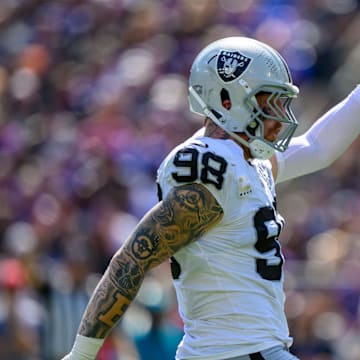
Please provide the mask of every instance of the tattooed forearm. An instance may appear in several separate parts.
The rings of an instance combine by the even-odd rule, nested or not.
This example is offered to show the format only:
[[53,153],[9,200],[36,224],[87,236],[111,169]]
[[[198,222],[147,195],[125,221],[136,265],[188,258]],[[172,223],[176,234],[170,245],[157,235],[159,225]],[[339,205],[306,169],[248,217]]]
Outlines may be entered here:
[[85,336],[103,338],[108,334],[125,312],[137,293],[145,276],[146,271],[158,265],[171,256],[180,249],[198,238],[222,218],[223,212],[216,200],[206,188],[197,184],[189,184],[172,190],[168,196],[148,213],[140,222],[125,244],[113,257],[108,268],[94,292],[88,306],[81,323],[79,333]]
[[143,270],[139,265],[135,259],[134,261],[132,254],[124,247],[123,251],[119,252],[112,260],[109,267],[108,272],[108,276],[113,285],[118,289],[121,294],[129,299],[133,299],[136,294],[136,290],[141,284],[143,278],[145,274]]
[[95,291],[89,303],[79,328],[79,333],[85,336],[97,338],[105,338],[120,318],[125,312],[130,304],[130,300],[122,296],[112,284],[107,276],[107,272],[105,274]]

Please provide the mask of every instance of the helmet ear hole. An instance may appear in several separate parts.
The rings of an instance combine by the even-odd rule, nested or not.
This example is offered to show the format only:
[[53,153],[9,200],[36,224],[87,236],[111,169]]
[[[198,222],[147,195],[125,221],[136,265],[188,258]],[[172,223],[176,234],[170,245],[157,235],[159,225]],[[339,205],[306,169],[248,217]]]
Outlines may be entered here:
[[220,93],[221,101],[222,105],[226,110],[230,110],[232,105],[231,102],[230,96],[228,91],[224,88],[223,87]]

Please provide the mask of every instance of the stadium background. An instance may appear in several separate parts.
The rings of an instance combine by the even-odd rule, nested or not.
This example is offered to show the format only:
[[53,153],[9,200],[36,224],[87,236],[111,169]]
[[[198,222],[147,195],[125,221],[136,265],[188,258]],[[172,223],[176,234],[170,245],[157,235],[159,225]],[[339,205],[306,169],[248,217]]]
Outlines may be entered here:
[[[111,257],[141,216],[157,201],[154,181],[157,167],[168,150],[188,136],[201,124],[201,119],[190,114],[187,103],[187,78],[190,65],[198,50],[210,41],[229,35],[246,35],[267,42],[284,55],[301,90],[300,97],[293,105],[300,124],[298,133],[306,129],[317,117],[342,98],[360,81],[360,20],[359,1],[353,0],[240,0],[86,0],[0,0],[0,359],[36,359],[51,360],[58,359],[69,350],[88,296]],[[281,185],[278,190],[279,208],[288,221],[282,240],[286,261],[287,313],[292,334],[295,338],[294,351],[304,360],[360,360],[360,180],[360,139],[330,169]],[[148,276],[137,299],[98,357],[104,360],[171,360],[181,333],[181,323],[178,317],[167,264],[163,264]]]

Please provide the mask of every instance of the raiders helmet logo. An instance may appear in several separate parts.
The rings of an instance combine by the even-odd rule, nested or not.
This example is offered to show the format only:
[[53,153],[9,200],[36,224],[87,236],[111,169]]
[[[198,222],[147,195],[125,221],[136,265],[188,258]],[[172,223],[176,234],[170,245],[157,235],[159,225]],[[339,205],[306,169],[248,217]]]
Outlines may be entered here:
[[236,79],[246,70],[250,63],[252,59],[248,57],[243,55],[237,51],[230,51],[222,50],[218,56],[217,63],[217,72],[219,76],[224,82],[228,82],[232,81]]

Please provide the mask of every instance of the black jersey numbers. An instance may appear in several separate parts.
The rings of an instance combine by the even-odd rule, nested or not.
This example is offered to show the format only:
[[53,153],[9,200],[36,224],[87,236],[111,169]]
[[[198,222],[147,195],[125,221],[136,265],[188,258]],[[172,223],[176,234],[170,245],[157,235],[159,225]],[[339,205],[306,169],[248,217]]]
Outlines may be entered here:
[[202,162],[203,166],[201,170],[201,174],[200,178],[203,183],[210,183],[214,185],[217,189],[221,189],[222,184],[224,180],[223,176],[225,172],[227,167],[227,163],[224,158],[221,157],[210,152],[203,153]]
[[[197,149],[190,148],[179,150],[176,154],[173,163],[177,168],[177,172],[173,172],[172,176],[176,181],[181,183],[186,182],[192,182],[200,179],[204,184],[209,183],[213,184],[217,189],[221,189],[224,180],[224,176],[227,166],[226,160],[222,157],[210,152],[206,152],[200,155]],[[199,157],[200,159],[200,166],[199,163]]]
[[184,149],[177,152],[173,161],[174,165],[178,168],[178,172],[173,172],[172,175],[174,179],[178,182],[192,182],[196,180],[198,176],[198,160],[199,152],[195,149]]
[[275,281],[281,279],[282,272],[283,258],[281,252],[280,244],[278,240],[278,237],[283,226],[283,220],[278,220],[275,211],[272,207],[261,207],[254,217],[254,224],[257,234],[257,241],[255,245],[256,250],[263,254],[270,251],[273,251],[273,259],[268,259],[260,258],[256,259],[256,269],[262,278]]

